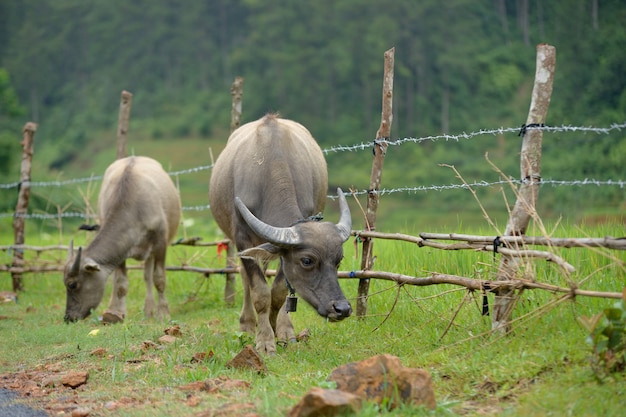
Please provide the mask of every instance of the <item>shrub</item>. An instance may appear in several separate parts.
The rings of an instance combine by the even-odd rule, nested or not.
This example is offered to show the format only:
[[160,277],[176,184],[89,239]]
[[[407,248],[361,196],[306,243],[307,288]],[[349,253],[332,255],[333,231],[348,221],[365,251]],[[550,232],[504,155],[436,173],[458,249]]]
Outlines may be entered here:
[[599,379],[603,379],[611,373],[624,371],[626,368],[626,287],[623,291],[622,299],[616,302],[613,307],[604,309],[604,311],[591,317],[580,317],[579,321],[588,331],[587,343],[591,346],[592,350],[591,360],[592,368]]

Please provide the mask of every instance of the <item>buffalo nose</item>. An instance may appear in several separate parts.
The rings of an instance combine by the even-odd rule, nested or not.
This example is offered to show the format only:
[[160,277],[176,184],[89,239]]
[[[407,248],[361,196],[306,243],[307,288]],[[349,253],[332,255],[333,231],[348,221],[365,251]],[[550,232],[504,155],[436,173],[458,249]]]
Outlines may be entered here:
[[334,301],[333,303],[333,307],[338,316],[337,318],[340,319],[346,318],[350,316],[352,312],[352,308],[350,304],[347,300],[340,300],[338,301]]

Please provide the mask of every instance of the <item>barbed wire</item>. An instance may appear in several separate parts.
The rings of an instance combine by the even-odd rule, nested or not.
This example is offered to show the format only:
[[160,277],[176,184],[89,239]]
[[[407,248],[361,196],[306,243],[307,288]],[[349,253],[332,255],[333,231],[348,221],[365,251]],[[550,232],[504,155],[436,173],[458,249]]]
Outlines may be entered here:
[[[394,146],[398,146],[410,142],[415,143],[419,143],[427,141],[435,142],[440,140],[453,141],[469,140],[477,136],[486,135],[501,135],[507,133],[519,133],[522,128],[504,128],[481,130],[469,133],[463,133],[456,135],[447,134],[423,137],[419,138],[411,137],[390,141],[386,141],[387,145]],[[626,122],[619,124],[615,123],[608,127],[581,127],[568,125],[558,126],[540,126],[526,127],[526,129],[535,129],[550,132],[590,132],[598,134],[608,134],[614,130],[620,131],[626,127]],[[341,145],[323,149],[323,153],[350,151],[358,151],[372,148],[372,141],[349,146]]]
[[[386,142],[388,145],[397,146],[407,143],[419,143],[427,141],[435,142],[440,140],[451,141],[455,141],[468,140],[478,136],[487,135],[501,135],[507,133],[519,133],[521,129],[520,127],[501,128],[494,129],[482,129],[474,132],[468,133],[463,132],[456,135],[447,134],[423,137],[419,138],[409,137]],[[538,126],[526,127],[526,129],[536,129],[548,132],[587,132],[606,135],[615,130],[620,131],[626,128],[626,122],[621,123],[614,123],[607,127],[591,127],[566,125],[558,126]],[[71,179],[60,181],[35,182],[23,183],[35,187],[56,187],[93,181],[98,181],[102,180],[103,176],[93,176],[83,178]],[[349,152],[366,150],[372,148],[372,142],[363,143],[352,145],[338,145],[323,149],[322,152],[325,154],[349,151]],[[167,173],[171,176],[177,176],[189,174],[212,169],[213,164]],[[12,182],[14,183],[0,184],[0,189],[10,189],[19,187],[22,182]]]
[[205,170],[209,170],[213,168],[214,164],[209,165],[197,167],[196,167],[184,170],[169,172],[168,174],[171,176],[176,176],[203,171]]
[[[501,185],[520,185],[524,181],[512,179],[506,179],[492,182],[482,181],[478,181],[471,183],[406,187],[402,187],[378,190],[377,193],[381,196],[398,193],[415,193],[431,191],[439,191],[478,188],[491,187]],[[572,180],[562,180],[542,179],[539,186],[550,186],[554,187],[567,186],[616,186],[623,189],[626,188],[626,180],[598,180],[594,179]],[[95,219],[98,215],[78,212],[63,212],[61,213],[28,213],[24,214],[6,213],[0,213],[0,218],[15,217],[19,217],[30,219],[46,220],[64,218],[72,218]],[[205,211],[210,209],[210,205],[206,205],[188,206],[182,207],[182,211]],[[351,193],[356,196],[369,194],[370,190],[356,190]],[[337,199],[337,195],[328,195],[327,198],[331,200]]]

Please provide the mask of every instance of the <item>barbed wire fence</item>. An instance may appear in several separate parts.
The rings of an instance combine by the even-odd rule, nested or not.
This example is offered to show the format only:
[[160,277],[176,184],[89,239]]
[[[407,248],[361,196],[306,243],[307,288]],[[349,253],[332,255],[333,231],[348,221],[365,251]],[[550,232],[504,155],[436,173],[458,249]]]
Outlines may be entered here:
[[[389,146],[400,146],[408,144],[419,144],[424,142],[453,141],[457,142],[474,139],[478,137],[520,133],[520,127],[501,128],[492,129],[483,129],[468,133],[451,134],[421,137],[409,137],[386,141]],[[442,191],[462,189],[494,187],[509,184],[520,185],[523,181],[511,178],[505,180],[491,181],[476,181],[472,183],[410,186],[391,188],[384,188],[377,191],[381,196],[399,193],[416,193],[428,191]],[[578,187],[585,186],[626,188],[626,179],[604,179],[586,178],[574,180],[544,179],[540,182],[542,186],[565,187]],[[550,133],[567,133],[574,132],[593,133],[599,136],[626,129],[626,121],[604,127],[563,125],[559,126],[545,126],[533,128]],[[90,175],[92,176],[64,180],[44,181],[32,181],[27,183],[33,188],[61,187],[102,181],[103,175]],[[29,219],[46,220],[64,218],[95,218],[95,216],[80,212],[67,211],[56,213],[30,213],[17,215]],[[336,145],[322,149],[323,153],[327,155],[332,153],[370,151],[372,147],[372,142],[362,142],[354,145]],[[214,164],[208,164],[170,172],[169,176],[176,177],[211,170]],[[183,211],[205,211],[211,209],[208,205],[183,206]],[[23,184],[20,181],[0,184],[0,189],[17,189]],[[354,190],[353,195],[367,195],[370,190]],[[0,218],[15,217],[15,212],[0,213]],[[337,199],[336,195],[328,195],[328,199],[332,200]]]
[[[356,271],[339,271],[339,278],[354,278],[367,281],[372,278],[394,281],[398,287],[406,284],[420,286],[443,284],[459,285],[470,291],[481,291],[486,298],[486,292],[490,292],[501,298],[502,294],[517,293],[515,297],[506,297],[512,306],[524,289],[542,289],[556,293],[565,293],[564,298],[573,298],[577,295],[611,298],[621,298],[621,293],[583,291],[573,286],[560,287],[522,279],[496,276],[496,280],[471,278],[433,272],[427,277],[415,277],[392,272],[382,272],[363,267]],[[400,138],[393,141],[383,138],[352,145],[336,145],[322,150],[324,154],[367,151],[384,147],[442,141],[448,142],[470,140],[480,136],[493,136],[515,134],[524,137],[527,133],[531,134],[579,132],[606,135],[626,128],[626,122],[614,123],[605,127],[581,126],[547,126],[543,124],[544,117],[541,122],[529,121],[520,128],[515,127],[479,130],[471,133],[449,134],[433,136]],[[551,251],[527,250],[525,246],[510,247],[501,243],[508,237],[524,235],[525,228],[519,235],[482,237],[480,243],[476,243],[476,236],[467,244],[444,244],[435,241],[446,238],[439,236],[408,236],[395,233],[386,235],[371,230],[353,231],[355,243],[371,237],[382,239],[405,240],[423,246],[449,250],[468,249],[475,251],[486,251],[501,254],[502,259],[512,260],[534,258],[541,258],[559,265],[567,277],[574,267]],[[467,189],[474,193],[473,188],[500,186],[504,184],[520,185],[520,190],[527,186],[534,188],[548,186],[556,187],[573,186],[618,187],[622,190],[626,185],[626,179],[608,179],[586,178],[572,180],[536,178],[532,175],[517,181],[502,175],[505,179],[492,182],[482,181],[467,183],[459,176],[463,184],[450,184],[423,186],[408,186],[385,189],[353,190],[356,195],[380,196],[386,194]],[[58,187],[100,181],[102,176],[93,176],[57,181],[22,181],[0,185],[0,189],[20,189],[35,187]],[[23,219],[93,218],[87,213],[64,211],[72,205],[68,204],[56,213],[0,213],[0,218],[12,216]],[[168,266],[167,270],[177,270],[203,273],[204,275],[238,273],[238,267],[227,264],[226,268],[201,268],[185,264],[178,266]],[[14,273],[58,271],[60,265],[49,265],[38,268],[14,263],[12,267],[0,265],[0,270]],[[588,247],[595,245],[626,250],[626,240],[618,238],[608,242],[604,239],[594,241],[593,245],[570,239],[565,247],[572,247],[572,242]],[[213,169],[211,164],[168,173],[176,177]],[[208,204],[182,208],[186,211],[203,211],[209,209]],[[23,253],[25,245],[10,245],[6,250]],[[191,239],[190,246],[208,246]],[[362,294],[359,287],[359,298],[367,299],[367,292]],[[549,238],[547,245],[551,248],[555,243]],[[542,245],[533,241],[533,243],[522,242],[519,244]],[[450,234],[449,239],[454,240],[460,237]],[[510,323],[507,317],[501,322]],[[534,211],[534,203],[529,208]],[[273,271],[267,271],[270,276]]]

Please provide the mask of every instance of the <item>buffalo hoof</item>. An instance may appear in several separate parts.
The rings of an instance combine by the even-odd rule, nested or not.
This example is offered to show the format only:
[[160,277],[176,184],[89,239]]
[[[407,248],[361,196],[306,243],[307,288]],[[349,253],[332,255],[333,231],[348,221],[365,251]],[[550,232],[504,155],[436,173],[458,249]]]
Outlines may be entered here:
[[124,321],[124,314],[117,312],[107,310],[103,314],[102,318],[102,322],[105,324],[114,324],[119,323]]
[[257,342],[256,345],[256,351],[263,355],[270,356],[274,356],[277,352],[276,345],[273,340],[270,342]]
[[295,338],[297,337],[293,337],[288,340],[282,339],[277,340],[276,344],[282,348],[287,348],[288,345],[297,343],[299,341]]

